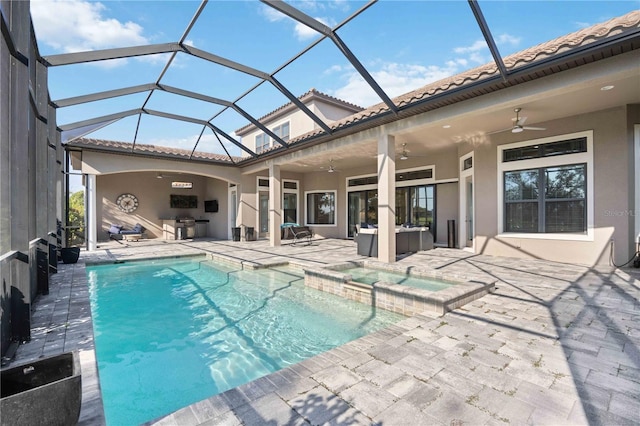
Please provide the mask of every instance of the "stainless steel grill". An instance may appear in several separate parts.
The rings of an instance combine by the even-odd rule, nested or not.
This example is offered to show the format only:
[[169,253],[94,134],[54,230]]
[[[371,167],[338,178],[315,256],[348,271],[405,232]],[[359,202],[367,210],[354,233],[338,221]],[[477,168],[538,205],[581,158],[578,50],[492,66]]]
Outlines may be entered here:
[[184,229],[184,231],[183,238],[190,239],[194,238],[195,236],[195,219],[188,218],[190,219],[180,219],[179,221]]

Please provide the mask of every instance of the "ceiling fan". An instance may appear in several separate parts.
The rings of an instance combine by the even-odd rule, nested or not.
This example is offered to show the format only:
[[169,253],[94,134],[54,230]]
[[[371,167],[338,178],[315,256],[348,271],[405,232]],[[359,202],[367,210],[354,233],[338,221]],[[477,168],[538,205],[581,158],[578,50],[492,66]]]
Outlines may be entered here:
[[[339,171],[337,170],[336,170],[333,164],[333,160],[331,158],[327,170],[328,173],[333,173]],[[326,167],[320,167],[324,169]]]
[[156,177],[157,179],[170,178],[177,177],[178,175],[162,173],[157,173]]
[[399,158],[401,160],[406,160],[410,157],[408,157],[408,153],[406,149],[406,143],[403,143],[402,146],[402,152]]
[[402,146],[402,150],[399,157],[398,158],[403,161],[409,159],[409,158],[426,157],[426,155],[422,155],[410,154],[406,147],[408,143],[403,143]]
[[519,133],[525,130],[534,130],[538,131],[542,130],[546,130],[546,128],[539,127],[523,126],[528,117],[520,117],[519,114],[522,110],[522,108],[518,107],[513,110],[516,113],[516,117],[511,120],[515,123],[511,127],[493,132],[490,133],[490,134],[502,132],[509,130],[513,133]]

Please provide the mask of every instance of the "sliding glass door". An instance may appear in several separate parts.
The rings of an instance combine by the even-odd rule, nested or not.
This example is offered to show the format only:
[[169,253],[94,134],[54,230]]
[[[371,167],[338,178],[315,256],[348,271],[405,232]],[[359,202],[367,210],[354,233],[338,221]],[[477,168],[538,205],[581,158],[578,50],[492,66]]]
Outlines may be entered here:
[[[428,226],[435,238],[436,225],[435,202],[435,185],[422,185],[418,186],[396,188],[396,225]],[[364,190],[348,192],[348,237],[353,238],[356,233],[356,225],[367,224],[378,225],[378,220],[377,216],[378,202],[377,190]]]
[[353,238],[356,232],[356,226],[365,223],[375,225],[378,223],[377,217],[378,201],[377,190],[365,190],[363,191],[359,191],[349,192],[348,199],[348,237]]
[[396,188],[396,225],[428,226],[435,238],[436,223],[435,206],[435,185],[423,185],[419,186]]

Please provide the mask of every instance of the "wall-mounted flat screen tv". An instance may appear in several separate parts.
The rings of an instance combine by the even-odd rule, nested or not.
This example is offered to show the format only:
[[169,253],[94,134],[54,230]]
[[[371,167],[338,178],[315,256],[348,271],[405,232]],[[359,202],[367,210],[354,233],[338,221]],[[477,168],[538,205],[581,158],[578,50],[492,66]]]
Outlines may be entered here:
[[218,205],[218,201],[216,200],[207,200],[204,202],[204,206],[205,212],[218,212],[219,207]]
[[198,204],[197,196],[193,195],[186,195],[170,194],[170,208],[197,208]]

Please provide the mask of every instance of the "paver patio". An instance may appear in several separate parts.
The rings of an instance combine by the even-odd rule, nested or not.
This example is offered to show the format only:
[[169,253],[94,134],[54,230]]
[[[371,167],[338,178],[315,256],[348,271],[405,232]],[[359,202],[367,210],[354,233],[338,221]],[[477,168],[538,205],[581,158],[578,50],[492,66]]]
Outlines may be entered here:
[[[446,424],[639,424],[640,413],[640,271],[561,264],[538,260],[525,260],[475,255],[464,251],[441,248],[404,257],[397,262],[408,267],[426,267],[471,278],[497,278],[497,291],[438,318],[418,315],[290,367],[198,403],[150,423],[162,425],[221,424],[367,424],[395,425]],[[35,304],[32,341],[20,347],[14,364],[43,356],[78,349],[83,361],[83,407],[80,424],[104,424],[96,367],[84,263],[207,253],[229,257],[241,262],[274,263],[289,259],[302,264],[319,265],[357,259],[355,243],[343,240],[317,240],[310,246],[268,247],[268,242],[186,241],[172,243],[148,241],[103,244],[97,252],[83,253],[80,264],[60,266],[60,272],[52,276],[51,292]]]

